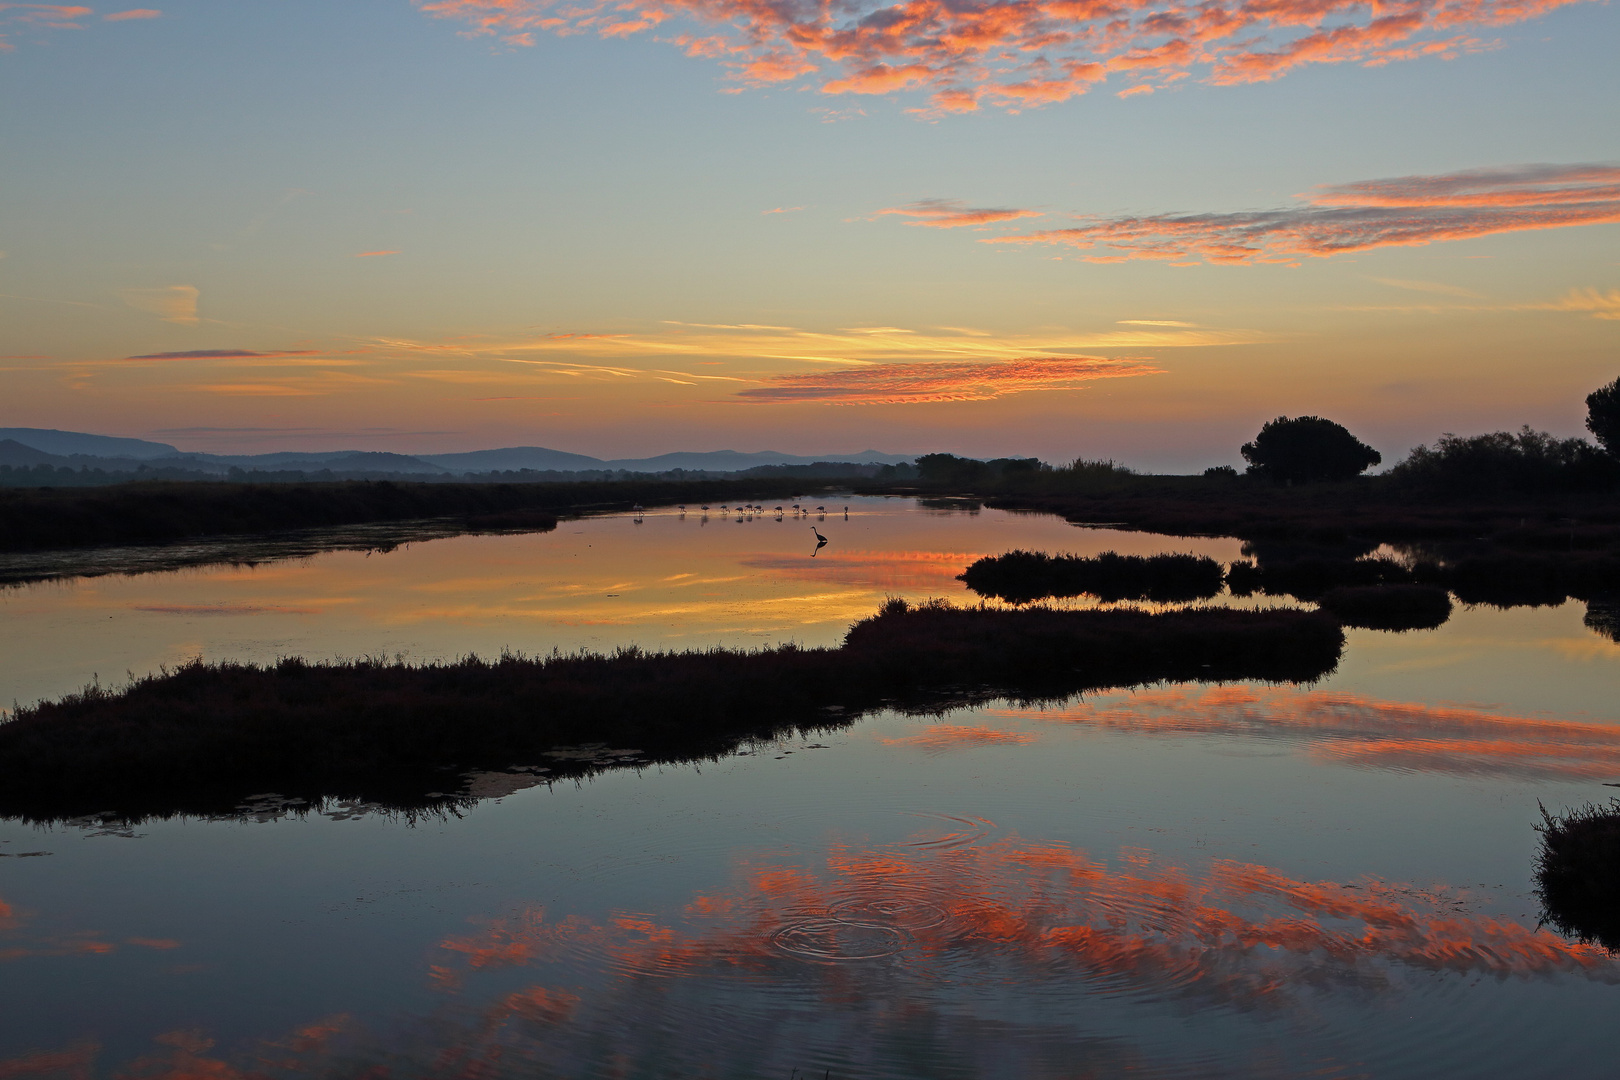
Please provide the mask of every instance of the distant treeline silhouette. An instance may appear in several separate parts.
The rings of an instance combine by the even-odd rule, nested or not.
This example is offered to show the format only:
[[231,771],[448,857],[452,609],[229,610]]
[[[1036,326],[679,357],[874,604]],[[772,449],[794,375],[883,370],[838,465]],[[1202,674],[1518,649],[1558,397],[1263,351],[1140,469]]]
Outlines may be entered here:
[[627,648],[611,656],[575,655],[416,665],[375,660],[321,663],[290,659],[268,666],[194,662],[114,691],[94,687],[60,700],[26,707],[0,726],[0,814],[45,819],[114,809],[125,814],[219,811],[254,793],[360,796],[404,807],[432,805],[423,792],[446,788],[444,769],[554,763],[544,753],[559,746],[589,742],[636,748],[649,760],[684,760],[725,751],[741,740],[835,727],[869,709],[886,706],[926,710],[1001,696],[1033,700],[1161,680],[1312,680],[1335,668],[1345,641],[1338,623],[1320,612],[1205,608],[1168,612],[957,608],[936,600],[916,607],[891,599],[877,614],[852,626],[841,648],[649,653]]
[[69,489],[0,489],[0,552],[110,545],[168,543],[192,539],[366,523],[442,518],[460,519],[468,529],[549,529],[558,515],[593,510],[628,509],[637,504],[784,498],[826,488],[796,478],[662,482],[646,480],[557,484],[431,483],[388,481],[312,484],[152,483]]

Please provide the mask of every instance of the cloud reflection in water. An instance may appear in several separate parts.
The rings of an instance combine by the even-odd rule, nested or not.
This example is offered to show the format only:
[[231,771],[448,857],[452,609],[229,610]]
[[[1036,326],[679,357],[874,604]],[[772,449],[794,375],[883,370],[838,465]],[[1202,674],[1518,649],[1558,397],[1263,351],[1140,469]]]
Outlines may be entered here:
[[1328,761],[1381,768],[1468,775],[1577,780],[1620,778],[1620,725],[1501,714],[1466,705],[1439,706],[1382,700],[1341,691],[1300,691],[1286,686],[1185,686],[1101,695],[1056,709],[993,709],[985,713],[998,718],[1070,723],[1117,732],[1165,736],[1234,736],[1305,741],[1312,756]]

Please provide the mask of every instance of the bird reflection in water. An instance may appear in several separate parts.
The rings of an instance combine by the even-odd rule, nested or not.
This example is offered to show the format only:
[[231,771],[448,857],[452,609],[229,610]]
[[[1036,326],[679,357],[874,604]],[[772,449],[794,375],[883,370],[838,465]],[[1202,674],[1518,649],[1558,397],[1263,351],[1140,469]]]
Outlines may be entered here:
[[823,535],[812,525],[812,531],[817,541],[814,549],[812,553],[812,557],[819,553],[820,549],[824,547],[829,543],[828,539]]

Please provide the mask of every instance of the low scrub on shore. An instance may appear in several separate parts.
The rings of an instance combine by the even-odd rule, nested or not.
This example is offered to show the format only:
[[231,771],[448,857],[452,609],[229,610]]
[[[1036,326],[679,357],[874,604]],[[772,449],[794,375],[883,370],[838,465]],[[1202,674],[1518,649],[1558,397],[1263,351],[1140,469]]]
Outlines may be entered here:
[[0,814],[45,820],[113,809],[125,814],[220,811],[250,793],[358,796],[403,807],[432,805],[422,793],[445,788],[445,770],[545,763],[557,746],[592,742],[637,749],[646,760],[683,760],[724,752],[740,741],[832,727],[882,706],[928,710],[999,697],[1035,700],[1160,680],[1313,680],[1336,667],[1345,638],[1332,617],[1311,611],[1202,608],[1155,614],[1138,611],[991,610],[893,601],[851,628],[841,649],[778,648],[761,650],[520,657],[421,665],[379,661],[310,663],[290,658],[270,666],[192,663],[114,691],[98,689],[22,709],[0,728]]
[[1611,799],[1608,805],[1586,804],[1553,816],[1542,806],[1542,823],[1535,827],[1543,839],[1535,870],[1537,893],[1543,905],[1542,921],[1564,934],[1620,953],[1620,799]]
[[1164,554],[1146,557],[1106,552],[1094,557],[1015,550],[999,556],[980,558],[958,577],[977,594],[1020,604],[1043,599],[1090,595],[1104,601],[1141,600],[1160,602],[1180,602],[1211,598],[1220,592],[1223,582],[1223,567],[1213,559],[1186,554]]
[[224,483],[137,483],[77,489],[0,489],[0,551],[22,551],[115,545],[164,544],[205,537],[250,535],[290,530],[427,519],[455,519],[468,530],[545,530],[555,526],[557,515],[599,510],[628,509],[639,504],[778,499],[830,487],[797,479],[766,479],[684,482],[634,481],[591,483],[433,483],[378,481],[266,484]]

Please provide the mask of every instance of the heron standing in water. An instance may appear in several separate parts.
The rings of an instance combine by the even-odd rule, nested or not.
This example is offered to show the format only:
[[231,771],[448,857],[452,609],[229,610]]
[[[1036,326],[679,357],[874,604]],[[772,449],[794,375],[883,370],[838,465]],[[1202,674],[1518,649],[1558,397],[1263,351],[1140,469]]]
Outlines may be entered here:
[[812,531],[816,538],[817,542],[815,550],[812,554],[812,558],[818,553],[820,549],[828,544],[828,538],[824,537],[812,524]]

